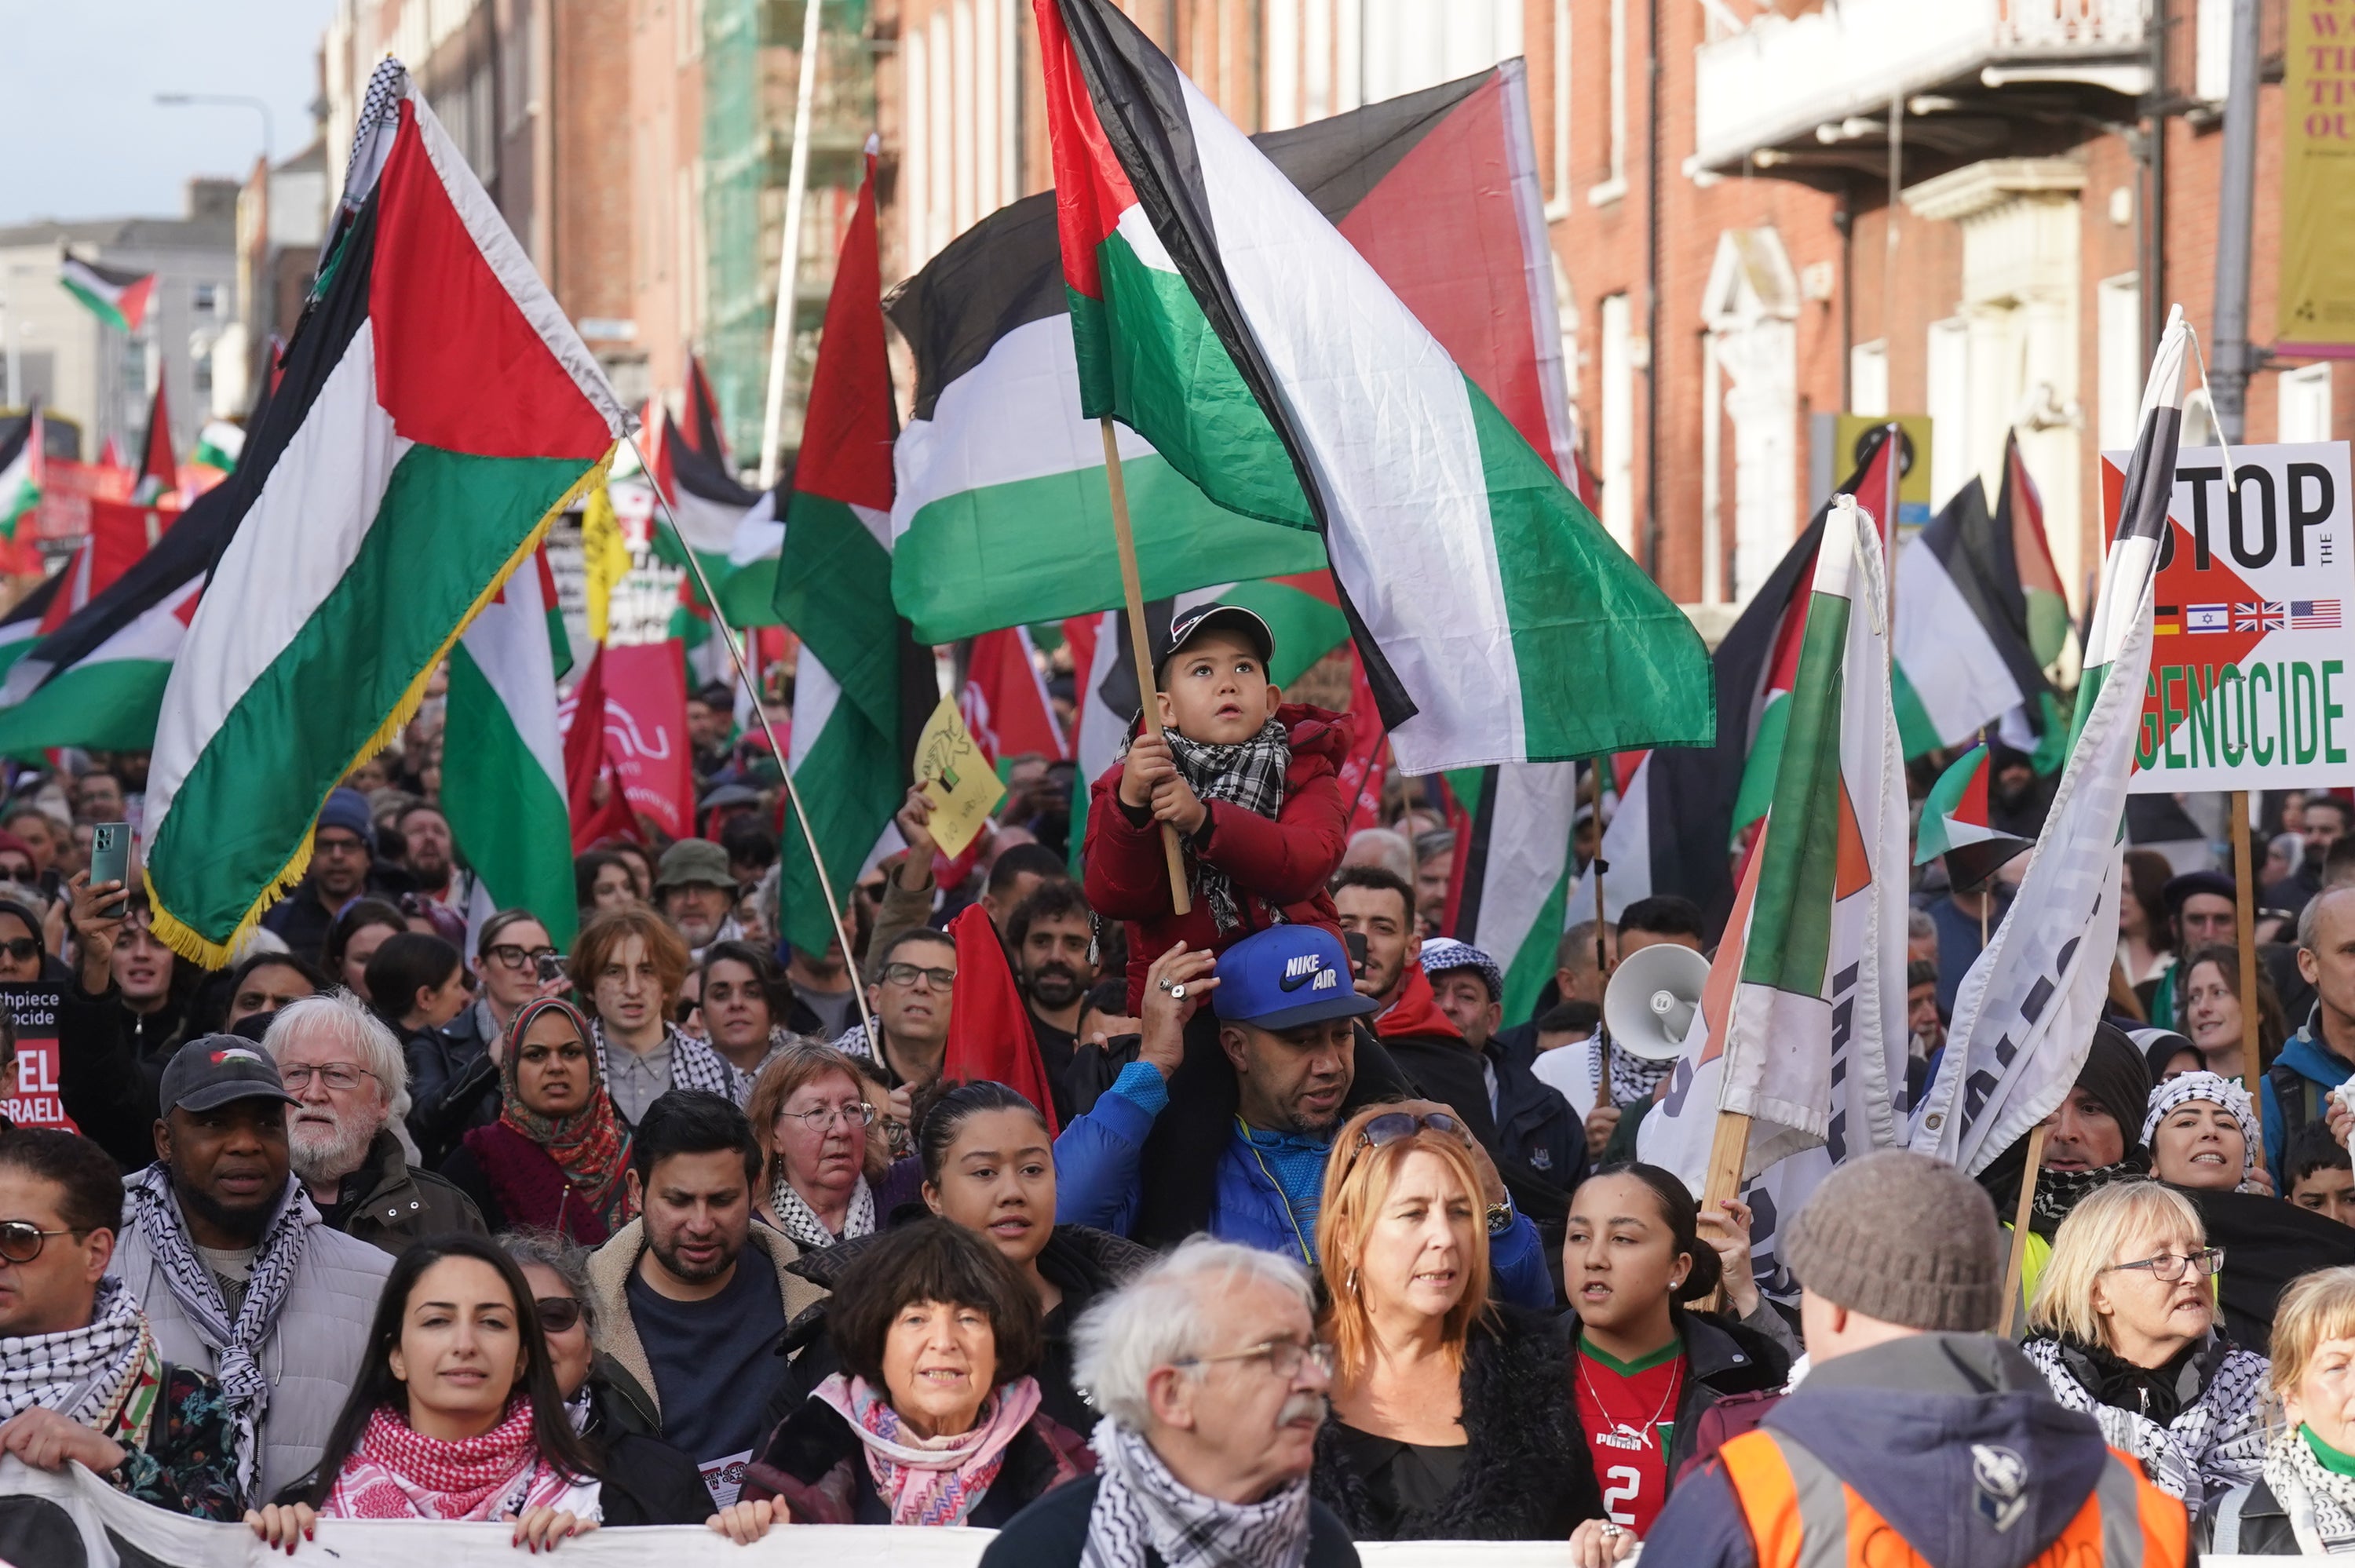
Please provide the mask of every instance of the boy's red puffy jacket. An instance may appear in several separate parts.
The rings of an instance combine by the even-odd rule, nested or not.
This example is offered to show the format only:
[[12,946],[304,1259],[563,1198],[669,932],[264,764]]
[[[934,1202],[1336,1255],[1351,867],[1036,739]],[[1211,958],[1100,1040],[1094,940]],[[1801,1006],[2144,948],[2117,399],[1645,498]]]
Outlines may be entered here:
[[1290,758],[1280,815],[1273,821],[1228,801],[1209,801],[1207,832],[1195,840],[1192,853],[1225,873],[1234,886],[1242,917],[1241,928],[1220,936],[1205,900],[1196,897],[1187,916],[1174,915],[1160,824],[1148,816],[1141,825],[1132,820],[1117,793],[1124,765],[1116,764],[1092,783],[1083,848],[1085,896],[1095,914],[1128,923],[1128,1011],[1137,1013],[1150,965],[1180,939],[1192,948],[1224,947],[1270,925],[1271,906],[1289,923],[1320,925],[1337,932],[1337,913],[1326,886],[1346,850],[1348,807],[1339,793],[1336,769],[1351,747],[1353,717],[1306,705],[1284,704],[1275,714],[1289,734]]

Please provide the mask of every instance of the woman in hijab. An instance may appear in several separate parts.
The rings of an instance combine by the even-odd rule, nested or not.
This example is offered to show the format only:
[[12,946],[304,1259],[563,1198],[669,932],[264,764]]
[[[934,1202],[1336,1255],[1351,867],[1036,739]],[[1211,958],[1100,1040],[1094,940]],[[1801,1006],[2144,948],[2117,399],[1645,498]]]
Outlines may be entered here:
[[470,1130],[441,1170],[474,1200],[492,1233],[527,1227],[555,1231],[587,1247],[600,1245],[635,1214],[623,1176],[628,1165],[629,1142],[604,1087],[587,1022],[578,1010],[560,999],[540,999],[518,1010],[505,1036],[500,1054],[502,1108],[498,1121]]

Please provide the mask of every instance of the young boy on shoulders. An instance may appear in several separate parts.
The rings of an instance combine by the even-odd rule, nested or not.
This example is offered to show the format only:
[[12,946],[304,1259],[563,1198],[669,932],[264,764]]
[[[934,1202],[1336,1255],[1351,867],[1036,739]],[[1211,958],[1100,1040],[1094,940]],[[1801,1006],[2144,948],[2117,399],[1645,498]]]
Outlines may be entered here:
[[[1122,758],[1092,785],[1083,851],[1085,895],[1096,914],[1127,922],[1129,1010],[1137,1012],[1150,965],[1177,943],[1217,951],[1276,923],[1306,923],[1339,929],[1327,885],[1346,850],[1348,803],[1341,798],[1336,772],[1353,738],[1351,715],[1285,702],[1269,677],[1273,636],[1263,618],[1246,609],[1212,602],[1180,610],[1171,621],[1168,647],[1157,668],[1158,711],[1166,735],[1157,740],[1138,728]],[[1181,834],[1191,908],[1186,916],[1175,915],[1161,825],[1167,822]]]

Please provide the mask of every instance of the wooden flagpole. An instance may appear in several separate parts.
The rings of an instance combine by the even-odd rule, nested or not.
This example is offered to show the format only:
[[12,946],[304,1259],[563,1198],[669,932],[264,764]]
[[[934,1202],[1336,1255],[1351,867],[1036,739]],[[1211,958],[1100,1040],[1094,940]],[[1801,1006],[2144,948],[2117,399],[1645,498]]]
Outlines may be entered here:
[[2239,980],[2235,988],[2241,1000],[2243,1076],[2258,1133],[2253,1154],[2257,1170],[2265,1168],[2262,1100],[2263,1065],[2260,1056],[2254,920],[2254,852],[2249,822],[2249,791],[2238,789],[2231,794],[2230,826],[2234,843],[2236,917]]
[[2017,1202],[2005,1278],[1999,1331],[2003,1338],[2009,1339],[2015,1330],[2014,1316],[2021,1288],[2033,1196],[2039,1174],[2047,1134],[2046,1124],[2040,1122],[2030,1133],[2019,1194]]
[[[1718,1114],[1700,1212],[1703,1215],[1722,1215],[1722,1202],[1739,1198],[1752,1118],[1748,1114],[1721,1109]],[[1715,1310],[1726,1300],[1722,1286],[1699,1304],[1705,1310]]]
[[[1157,740],[1164,736],[1158,714],[1156,681],[1122,465],[1114,421],[1108,415],[1100,419],[1112,512],[1132,644],[1133,659],[1146,734]],[[1181,841],[1175,824],[1164,821],[1161,825],[1175,914],[1184,915],[1191,911]]]

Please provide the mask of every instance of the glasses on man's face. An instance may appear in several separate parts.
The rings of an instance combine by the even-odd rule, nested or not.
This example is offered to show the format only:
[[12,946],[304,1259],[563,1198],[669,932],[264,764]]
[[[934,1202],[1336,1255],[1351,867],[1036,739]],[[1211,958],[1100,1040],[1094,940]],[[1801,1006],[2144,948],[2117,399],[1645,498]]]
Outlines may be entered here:
[[862,1128],[871,1124],[879,1114],[876,1107],[870,1103],[858,1102],[832,1106],[821,1106],[803,1112],[780,1111],[780,1117],[798,1121],[815,1134],[831,1128],[838,1117],[853,1129]]
[[949,969],[923,967],[905,962],[893,962],[883,966],[882,978],[888,983],[911,987],[920,976],[926,980],[933,990],[944,991],[952,989],[956,977],[956,970]]
[[31,961],[45,952],[44,943],[31,938],[18,938],[0,942],[0,953],[5,953],[10,960],[19,963]]
[[1290,1339],[1273,1339],[1238,1351],[1185,1359],[1169,1363],[1181,1368],[1261,1360],[1277,1378],[1289,1382],[1298,1375],[1305,1361],[1312,1361],[1329,1376],[1334,1365],[1334,1347],[1324,1343],[1305,1343]]
[[527,948],[519,944],[501,943],[493,945],[488,950],[488,957],[497,964],[510,970],[520,970],[538,963],[544,958],[556,956],[556,948],[546,945]]
[[2105,1271],[2135,1269],[2147,1271],[2160,1283],[2178,1283],[2193,1272],[2202,1276],[2213,1276],[2221,1270],[2223,1250],[2213,1246],[2200,1249],[2188,1255],[2163,1253],[2144,1259],[2114,1265]]
[[581,1319],[581,1305],[575,1298],[538,1298],[535,1299],[535,1308],[544,1331],[549,1333],[563,1333],[574,1328]]
[[299,1094],[312,1083],[314,1077],[332,1092],[348,1092],[360,1086],[363,1081],[374,1075],[368,1069],[348,1064],[330,1064],[323,1066],[293,1065],[281,1067],[281,1081],[289,1091]]
[[69,1234],[70,1229],[43,1230],[32,1222],[22,1220],[0,1221],[0,1258],[17,1264],[30,1264],[39,1255],[48,1237]]
[[364,853],[366,846],[358,838],[346,834],[314,834],[314,853],[337,856]]

